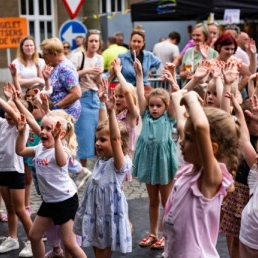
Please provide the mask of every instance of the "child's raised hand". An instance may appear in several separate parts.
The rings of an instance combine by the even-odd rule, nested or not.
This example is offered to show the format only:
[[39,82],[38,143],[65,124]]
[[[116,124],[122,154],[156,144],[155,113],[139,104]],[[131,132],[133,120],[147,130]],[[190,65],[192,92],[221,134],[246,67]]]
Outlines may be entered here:
[[106,103],[107,112],[111,112],[115,107],[115,91],[113,88],[110,93],[110,98],[106,98],[105,105]]
[[11,73],[12,77],[16,76],[17,74],[17,69],[15,64],[11,63],[11,65],[10,63],[8,67]]
[[6,98],[6,99],[10,99],[14,97],[17,97],[15,88],[14,87],[10,82],[6,82],[6,84],[4,88],[3,87],[3,92]]
[[141,63],[137,58],[134,62],[133,66],[135,70],[137,75],[138,75],[142,74],[142,67]]
[[220,61],[217,62],[213,65],[212,66],[211,71],[214,78],[220,77],[222,73],[222,68],[224,67],[225,63],[226,62]]
[[112,66],[116,75],[118,73],[121,72],[122,68],[120,59],[118,58],[114,59],[112,62]]
[[222,72],[224,79],[225,84],[232,84],[233,82],[238,80],[238,78],[239,72],[235,69],[233,68],[235,68],[235,64],[230,62],[226,63],[222,69]]
[[200,79],[200,80],[205,78],[210,72],[210,62],[206,61],[201,61],[203,62],[199,63],[197,68],[194,74],[194,77]]
[[17,128],[19,132],[21,132],[25,131],[26,127],[26,119],[25,115],[21,114],[20,113],[20,117],[18,119]]
[[101,102],[105,102],[107,98],[108,94],[108,80],[106,79],[102,79],[101,84],[99,86],[98,95]]
[[250,101],[252,112],[248,111],[250,110],[245,110],[245,112],[249,117],[257,122],[258,122],[258,100],[256,95],[253,95],[250,99]]
[[176,77],[175,79],[176,71],[176,65],[175,64],[170,62],[171,63],[166,63],[166,64],[164,68],[164,69],[169,71],[174,78],[175,81]]
[[42,93],[40,93],[41,104],[41,108],[45,113],[46,115],[49,111],[49,103],[48,99],[46,95]]
[[56,140],[58,139],[61,132],[61,124],[58,120],[55,126],[53,124],[52,126],[52,130],[51,132],[54,139]]

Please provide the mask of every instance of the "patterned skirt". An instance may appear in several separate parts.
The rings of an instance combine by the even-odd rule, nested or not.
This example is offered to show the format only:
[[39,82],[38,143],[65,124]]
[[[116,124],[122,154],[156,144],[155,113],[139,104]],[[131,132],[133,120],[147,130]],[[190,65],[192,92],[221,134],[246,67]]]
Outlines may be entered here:
[[227,235],[232,235],[236,237],[240,236],[239,235],[241,222],[241,215],[242,211],[249,200],[249,187],[246,185],[236,182],[234,182],[235,188],[235,190],[223,201],[221,215],[220,232]]

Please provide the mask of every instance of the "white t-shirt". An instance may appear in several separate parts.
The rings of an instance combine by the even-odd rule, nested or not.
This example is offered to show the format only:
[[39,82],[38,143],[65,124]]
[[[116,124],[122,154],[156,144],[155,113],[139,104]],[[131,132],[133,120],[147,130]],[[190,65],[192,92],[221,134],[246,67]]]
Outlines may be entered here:
[[[35,166],[39,185],[40,192],[42,197],[45,202],[54,203],[63,201],[68,199],[72,197],[78,191],[74,183],[70,177],[68,173],[68,165],[70,158],[70,154],[68,158],[66,165],[62,167],[57,166],[55,158],[55,148],[45,149],[41,143],[34,147],[35,155],[33,162]],[[69,154],[69,150],[64,146],[64,150]]]
[[[24,173],[24,164],[23,157],[17,155],[15,151],[16,140],[18,132],[18,131],[15,125],[9,125],[6,119],[0,117],[0,171],[3,172],[17,171],[19,173]],[[29,134],[29,127],[30,126],[26,125],[26,142]]]
[[258,171],[256,163],[250,170],[248,177],[248,182],[250,195],[252,195],[252,196],[245,207],[242,212],[241,218],[241,222],[240,233],[239,238],[242,243],[250,248],[257,250],[258,250],[258,237],[257,239],[258,233],[258,204],[257,200],[258,196]]
[[166,64],[166,62],[173,62],[173,58],[180,55],[179,48],[178,46],[166,40],[165,40],[154,45],[153,52],[154,55],[158,57],[161,61],[161,64],[157,71],[157,74],[161,75],[163,69]]
[[[36,65],[34,64],[31,66],[27,66],[23,65],[17,58],[11,62],[16,65],[17,72],[22,78],[27,79],[38,77],[38,70]],[[45,63],[44,59],[40,58],[39,57],[38,66],[39,70],[42,71],[45,65]],[[22,93],[25,94],[26,92],[26,88],[22,88]]]

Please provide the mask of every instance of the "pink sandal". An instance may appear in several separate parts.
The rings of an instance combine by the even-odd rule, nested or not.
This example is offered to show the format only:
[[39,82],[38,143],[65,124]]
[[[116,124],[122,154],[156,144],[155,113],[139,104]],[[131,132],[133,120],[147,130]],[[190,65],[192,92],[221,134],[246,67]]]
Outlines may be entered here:
[[8,216],[5,214],[1,212],[0,215],[0,221],[3,222],[8,222]]

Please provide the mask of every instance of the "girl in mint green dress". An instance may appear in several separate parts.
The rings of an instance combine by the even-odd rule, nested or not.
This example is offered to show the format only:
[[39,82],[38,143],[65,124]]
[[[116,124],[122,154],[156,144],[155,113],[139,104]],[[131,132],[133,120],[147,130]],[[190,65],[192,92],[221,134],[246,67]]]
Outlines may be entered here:
[[158,239],[158,230],[159,212],[160,200],[164,208],[172,186],[172,180],[177,169],[176,152],[176,146],[172,138],[172,130],[175,123],[175,113],[173,105],[170,101],[169,93],[165,89],[159,88],[153,89],[146,99],[144,95],[144,88],[141,77],[142,75],[141,65],[138,59],[134,64],[137,76],[137,92],[138,96],[140,113],[142,118],[142,129],[137,142],[133,162],[134,166],[132,173],[138,180],[140,182],[146,183],[146,186],[149,198],[149,208],[150,230],[150,234],[138,244],[143,247],[150,246],[155,249],[162,249],[164,246],[164,238]]

